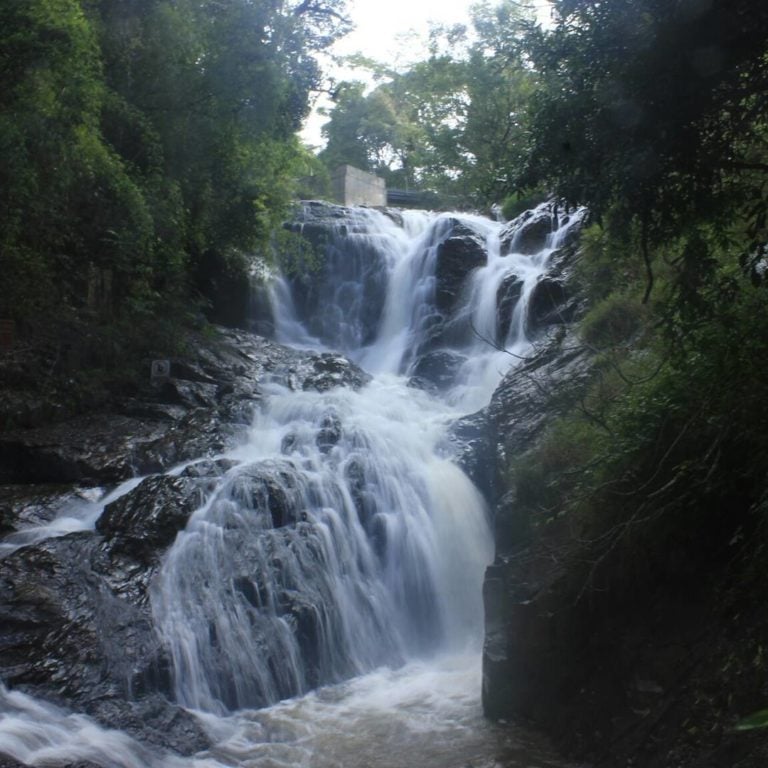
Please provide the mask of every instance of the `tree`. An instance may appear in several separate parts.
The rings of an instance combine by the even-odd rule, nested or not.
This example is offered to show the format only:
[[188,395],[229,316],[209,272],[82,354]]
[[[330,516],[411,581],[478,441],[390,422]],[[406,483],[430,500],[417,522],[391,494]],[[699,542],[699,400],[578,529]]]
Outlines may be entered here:
[[534,74],[526,67],[520,53],[518,33],[525,16],[516,3],[506,0],[494,6],[483,4],[474,7],[471,33],[462,26],[432,29],[429,57],[404,71],[394,71],[385,65],[358,57],[357,63],[371,70],[379,84],[367,94],[362,84],[342,84],[336,94],[336,105],[323,131],[329,143],[320,157],[330,166],[346,161],[383,176],[391,186],[433,189],[450,196],[459,203],[480,205],[495,202],[511,188],[514,172],[525,152],[524,106],[533,88]]
[[[304,159],[295,134],[308,109],[310,91],[319,85],[317,53],[344,31],[343,4],[326,0],[41,0],[9,0],[0,6],[0,59],[5,77],[0,102],[0,268],[3,274],[4,311],[28,328],[53,316],[91,323],[142,339],[141,323],[156,323],[159,316],[181,319],[183,303],[197,292],[210,295],[209,274],[223,262],[245,270],[247,254],[264,247],[290,202],[294,171]],[[95,307],[91,288],[96,278],[108,288],[106,300]]]
[[555,5],[557,24],[551,32],[536,31],[527,38],[527,52],[545,84],[533,102],[532,152],[522,182],[548,184],[568,199],[589,205],[597,216],[617,204],[642,220],[649,236],[662,238],[686,218],[715,216],[739,172],[768,169],[763,163],[762,103],[768,88],[768,6],[751,0],[670,3],[665,0],[619,0],[609,3],[597,0],[559,0]]

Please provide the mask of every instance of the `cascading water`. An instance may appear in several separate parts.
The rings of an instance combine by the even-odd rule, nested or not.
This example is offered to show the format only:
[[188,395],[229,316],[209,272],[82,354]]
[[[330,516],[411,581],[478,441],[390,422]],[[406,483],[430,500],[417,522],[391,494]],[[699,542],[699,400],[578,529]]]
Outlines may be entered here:
[[[248,442],[227,454],[229,470],[171,547],[150,591],[155,626],[170,654],[176,700],[199,713],[219,745],[209,755],[186,760],[147,754],[138,744],[113,748],[113,765],[393,766],[402,765],[463,765],[483,752],[473,740],[500,738],[479,716],[479,653],[482,631],[481,587],[484,569],[493,556],[484,499],[453,461],[447,431],[451,420],[485,405],[508,366],[527,349],[526,304],[551,254],[578,217],[547,238],[544,248],[531,256],[500,248],[500,225],[475,216],[403,212],[399,217],[360,208],[325,233],[325,259],[318,272],[305,281],[276,278],[273,288],[276,339],[284,344],[342,352],[376,377],[360,390],[298,391],[275,384],[267,386],[265,404],[253,425]],[[4,694],[7,715],[0,723],[0,749],[25,760],[42,760],[50,754],[104,760],[83,746],[82,721],[14,694]],[[452,246],[483,256],[452,278],[441,266]],[[498,299],[508,283],[518,284],[517,301],[500,327]],[[48,717],[52,726],[25,740],[23,724]],[[445,741],[447,753],[413,753],[436,739]],[[381,754],[370,754],[360,729],[380,740]],[[333,687],[280,704],[320,686]],[[519,748],[505,747],[510,761]]]

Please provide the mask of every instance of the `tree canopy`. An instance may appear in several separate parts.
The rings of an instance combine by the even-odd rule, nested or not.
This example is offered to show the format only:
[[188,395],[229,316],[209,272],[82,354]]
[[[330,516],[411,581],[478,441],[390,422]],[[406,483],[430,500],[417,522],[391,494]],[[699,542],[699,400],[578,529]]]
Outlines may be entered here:
[[595,214],[601,214],[618,201],[662,234],[677,226],[681,216],[714,216],[742,171],[766,171],[764,103],[768,90],[768,6],[752,0],[683,0],[674,3],[667,0],[559,0],[554,3],[556,23],[552,31],[531,33],[526,40],[527,54],[544,82],[531,104],[531,150],[522,183],[551,185],[561,196],[589,205]]
[[[172,303],[206,291],[209,269],[262,246],[290,200],[294,170],[304,153],[294,136],[308,110],[310,91],[318,87],[320,71],[315,55],[347,30],[341,4],[327,0],[228,0],[221,2],[182,0],[7,0],[0,8],[0,60],[5,77],[0,100],[0,271],[3,277],[1,314],[28,328],[54,315],[60,320],[93,312],[133,329],[144,318],[167,316]],[[103,301],[95,302],[94,284],[99,283]]]
[[478,4],[473,9],[471,29],[461,26],[432,28],[428,58],[400,72],[380,63],[357,59],[357,63],[366,66],[379,84],[369,91],[362,82],[341,83],[335,93],[335,105],[323,132],[329,142],[320,156],[331,169],[344,161],[383,176],[394,187],[433,189],[459,203],[481,205],[498,200],[512,185],[512,180],[524,156],[525,146],[523,116],[535,82],[535,73],[525,65],[518,46],[526,15],[517,2],[506,0],[496,5]]

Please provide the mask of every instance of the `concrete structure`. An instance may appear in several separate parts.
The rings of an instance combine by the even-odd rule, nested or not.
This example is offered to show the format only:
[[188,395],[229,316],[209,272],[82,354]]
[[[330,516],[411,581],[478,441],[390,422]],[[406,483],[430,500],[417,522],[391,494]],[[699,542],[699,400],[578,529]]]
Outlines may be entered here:
[[349,165],[340,165],[332,175],[332,187],[334,200],[343,205],[385,206],[387,202],[386,184],[384,180],[376,176]]

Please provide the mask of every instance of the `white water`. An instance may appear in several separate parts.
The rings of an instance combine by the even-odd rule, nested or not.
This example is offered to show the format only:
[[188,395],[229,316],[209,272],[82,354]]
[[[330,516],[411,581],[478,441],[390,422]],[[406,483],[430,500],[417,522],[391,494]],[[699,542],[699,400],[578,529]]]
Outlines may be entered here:
[[[482,639],[481,587],[484,569],[492,557],[492,542],[483,499],[463,472],[451,462],[447,431],[451,420],[485,405],[506,369],[529,350],[525,310],[530,293],[558,242],[557,233],[536,257],[499,253],[499,225],[476,216],[406,213],[402,228],[381,213],[360,209],[330,243],[327,262],[321,315],[302,320],[283,279],[275,284],[277,339],[296,346],[340,350],[376,376],[361,391],[293,392],[273,384],[247,444],[227,454],[238,461],[176,540],[151,588],[153,615],[172,658],[177,702],[198,712],[217,745],[209,753],[185,759],[152,752],[125,736],[15,693],[0,690],[0,750],[32,764],[89,759],[103,766],[342,766],[346,767],[548,765],[545,757],[480,718],[479,656]],[[435,265],[439,243],[449,234],[452,218],[458,218],[488,244],[488,263],[472,273],[456,316],[442,319],[451,329],[442,348],[458,360],[451,383],[437,396],[407,385],[435,323]],[[496,302],[500,284],[513,273],[523,282],[520,301],[499,339]],[[104,499],[77,515],[76,528],[93,524]]]
[[287,700],[265,709],[241,711],[227,718],[198,713],[216,746],[189,759],[153,751],[120,732],[105,730],[87,719],[0,687],[0,704],[5,712],[0,721],[0,749],[36,767],[87,759],[108,768],[364,768],[564,768],[564,763],[556,758],[536,736],[505,724],[493,724],[482,717],[477,691],[481,682],[478,654],[436,657],[428,662],[413,662],[397,669],[381,668],[334,687],[320,689],[303,697]]

